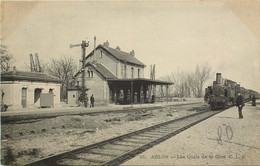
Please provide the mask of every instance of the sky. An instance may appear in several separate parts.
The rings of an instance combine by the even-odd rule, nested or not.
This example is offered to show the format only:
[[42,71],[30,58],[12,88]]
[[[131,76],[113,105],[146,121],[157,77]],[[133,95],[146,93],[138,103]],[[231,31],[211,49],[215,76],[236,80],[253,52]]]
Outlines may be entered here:
[[146,65],[145,73],[145,77],[148,78],[151,63],[156,65],[156,78],[162,77],[170,74],[176,71],[193,71],[198,63],[208,63],[212,68],[213,73],[208,85],[215,79],[215,73],[220,72],[224,78],[230,79],[240,83],[243,87],[260,91],[260,1],[256,0],[251,2],[243,1],[133,1],[122,2],[122,1],[97,2],[91,1],[80,1],[76,2],[62,1],[52,2],[48,1],[4,2],[1,3],[1,36],[3,44],[7,45],[9,52],[14,55],[16,68],[24,70],[26,65],[25,64],[29,65],[29,53],[38,53],[40,61],[47,62],[54,58],[59,58],[63,56],[70,56],[74,58],[77,63],[81,57],[81,52],[80,47],[71,49],[68,45],[81,43],[82,40],[90,41],[90,45],[87,49],[87,53],[92,52],[94,36],[97,36],[97,44],[101,44],[108,40],[111,47],[116,48],[118,46],[124,51],[129,52],[134,49],[136,57]]

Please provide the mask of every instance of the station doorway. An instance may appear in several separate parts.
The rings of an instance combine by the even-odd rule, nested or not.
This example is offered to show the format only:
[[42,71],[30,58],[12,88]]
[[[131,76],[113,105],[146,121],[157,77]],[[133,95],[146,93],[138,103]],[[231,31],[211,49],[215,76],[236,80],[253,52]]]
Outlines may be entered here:
[[34,103],[35,103],[39,100],[42,90],[43,89],[37,88],[36,88],[34,92]]
[[22,108],[26,108],[27,104],[27,88],[22,88],[22,93],[21,100]]

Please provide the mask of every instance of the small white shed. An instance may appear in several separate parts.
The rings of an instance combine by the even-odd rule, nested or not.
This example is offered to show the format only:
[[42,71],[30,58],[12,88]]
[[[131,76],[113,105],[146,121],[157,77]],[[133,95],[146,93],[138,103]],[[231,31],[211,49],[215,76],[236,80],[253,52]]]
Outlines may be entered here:
[[36,72],[32,72],[20,71],[12,70],[14,71],[6,72],[1,74],[1,91],[2,95],[1,104],[4,104],[8,106],[7,111],[30,108],[49,107],[56,107],[60,106],[60,90],[61,82],[58,78],[42,73]]

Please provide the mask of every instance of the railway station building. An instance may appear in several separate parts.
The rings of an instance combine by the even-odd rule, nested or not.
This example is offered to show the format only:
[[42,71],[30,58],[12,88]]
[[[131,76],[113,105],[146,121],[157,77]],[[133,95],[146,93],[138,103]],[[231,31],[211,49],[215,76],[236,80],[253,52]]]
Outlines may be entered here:
[[156,86],[160,86],[165,87],[165,91],[167,91],[169,85],[174,84],[171,82],[169,82],[144,78],[144,68],[147,66],[137,59],[134,50],[127,52],[122,51],[118,45],[116,48],[109,47],[109,41],[99,45],[91,52],[86,56],[86,64],[84,69],[77,72],[75,76],[75,87],[68,88],[68,105],[73,106],[79,105],[78,96],[80,96],[82,83],[82,71],[85,71],[85,86],[87,89],[86,94],[88,98],[93,94],[95,98],[95,104],[99,105],[116,104],[124,104],[141,103],[154,102],[155,98],[155,94],[151,94],[151,88]]
[[8,106],[7,111],[18,110],[24,108],[28,109],[32,108],[49,107],[60,107],[60,89],[61,83],[59,79],[55,77],[42,73],[36,72],[29,72],[13,70],[14,71],[6,72],[1,74],[1,104],[4,104]]

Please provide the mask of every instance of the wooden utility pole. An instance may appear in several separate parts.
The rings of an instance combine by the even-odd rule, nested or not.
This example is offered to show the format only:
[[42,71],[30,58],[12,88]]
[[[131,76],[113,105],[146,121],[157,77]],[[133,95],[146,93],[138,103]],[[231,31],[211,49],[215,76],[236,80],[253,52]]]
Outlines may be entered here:
[[131,101],[130,99],[131,103],[131,107],[133,103],[133,94],[134,96],[133,89],[133,81],[131,81]]
[[[152,70],[152,80],[155,80],[155,65],[154,63]],[[153,95],[157,94],[156,93],[156,85],[153,85]]]
[[86,47],[90,46],[89,45],[89,41],[87,44],[85,40],[83,40],[81,44],[72,45],[71,43],[70,48],[81,46],[82,50],[82,66],[81,70],[82,74],[82,98],[85,108],[87,103],[86,101],[85,94],[86,96],[85,80],[85,61]]
[[[154,94],[155,96],[156,91],[155,93],[156,89],[156,85],[150,84],[148,90],[148,97],[150,101],[152,97]],[[151,80],[155,80],[155,64],[151,65],[150,66],[150,78]]]

